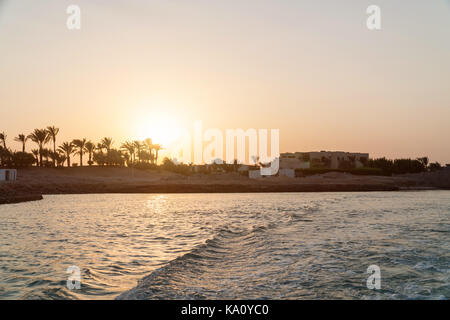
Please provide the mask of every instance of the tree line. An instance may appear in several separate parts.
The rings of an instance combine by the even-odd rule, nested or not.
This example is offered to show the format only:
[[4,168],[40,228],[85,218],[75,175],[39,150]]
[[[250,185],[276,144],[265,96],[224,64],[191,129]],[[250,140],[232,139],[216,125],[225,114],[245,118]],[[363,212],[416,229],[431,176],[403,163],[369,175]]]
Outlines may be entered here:
[[[121,144],[119,149],[114,148],[114,142],[112,138],[106,137],[95,143],[85,138],[64,142],[57,146],[57,137],[60,129],[50,125],[44,129],[36,129],[28,135],[22,134],[17,135],[14,140],[22,144],[22,150],[13,152],[7,145],[7,136],[4,132],[0,132],[0,166],[23,167],[35,165],[41,167],[60,167],[64,166],[71,167],[71,156],[79,156],[79,164],[72,164],[72,166],[78,165],[83,167],[84,159],[88,159],[87,163],[90,167],[94,164],[102,166],[133,166],[142,167],[157,166],[159,152],[163,147],[158,144],[153,144],[151,139],[127,141]],[[430,163],[428,157],[423,157],[415,159],[388,159],[384,158],[374,159],[361,159],[364,168],[377,169],[383,174],[400,174],[439,170],[441,166],[438,162]],[[172,171],[188,172],[192,171],[189,165],[177,165],[169,159],[163,159],[162,168]],[[227,164],[208,166],[208,170],[228,172],[237,170],[237,161],[232,164]],[[27,142],[33,142],[36,148],[31,150],[31,154],[25,151]],[[352,164],[349,168],[340,164],[340,169],[347,169],[355,167]],[[325,162],[324,169],[328,167]]]
[[441,164],[437,162],[430,163],[428,157],[422,157],[414,159],[388,159],[384,157],[382,158],[372,159],[368,159],[364,165],[369,168],[376,168],[380,169],[384,173],[388,175],[396,174],[417,173],[428,171],[435,171],[441,169]]
[[[72,164],[72,166],[78,165],[83,167],[85,158],[89,166],[96,164],[102,166],[106,165],[111,166],[156,165],[158,160],[159,152],[163,147],[159,144],[153,144],[150,138],[143,140],[125,141],[118,149],[113,147],[114,143],[113,139],[108,137],[103,138],[100,142],[95,143],[85,138],[63,142],[57,146],[57,139],[60,129],[54,126],[49,126],[44,129],[36,129],[28,135],[22,133],[14,137],[14,141],[22,143],[22,151],[12,151],[7,145],[7,136],[5,132],[0,132],[0,166],[25,167],[35,165],[41,167],[54,167],[71,166],[71,156],[79,156],[79,164]],[[32,142],[36,148],[32,149],[31,152],[26,152],[26,146],[28,142]]]

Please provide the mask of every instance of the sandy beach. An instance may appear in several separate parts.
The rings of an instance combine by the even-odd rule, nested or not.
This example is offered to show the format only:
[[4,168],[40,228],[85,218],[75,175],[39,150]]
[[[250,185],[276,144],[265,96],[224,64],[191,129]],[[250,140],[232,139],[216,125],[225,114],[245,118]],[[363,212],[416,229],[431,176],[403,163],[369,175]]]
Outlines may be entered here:
[[215,174],[208,175],[198,174],[187,176],[161,170],[134,170],[127,168],[101,167],[80,167],[76,168],[33,168],[19,169],[17,182],[0,183],[0,203],[11,203],[42,199],[42,195],[49,194],[121,193],[210,193],[275,192],[319,192],[342,191],[387,191],[450,188],[450,176],[449,172],[435,173],[428,173],[387,177],[383,176],[362,176],[333,172],[301,178],[271,177],[260,179],[250,179],[237,173]]

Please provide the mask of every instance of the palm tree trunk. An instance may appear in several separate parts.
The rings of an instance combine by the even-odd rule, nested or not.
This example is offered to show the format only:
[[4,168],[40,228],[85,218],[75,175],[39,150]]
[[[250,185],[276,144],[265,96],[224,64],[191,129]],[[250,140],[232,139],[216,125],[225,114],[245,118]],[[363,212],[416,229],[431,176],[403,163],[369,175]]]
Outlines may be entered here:
[[40,147],[39,152],[39,166],[42,167],[43,159],[42,151],[43,151],[42,147]]
[[67,154],[67,166],[70,167],[70,154]]
[[[54,154],[56,154],[56,140],[54,137],[53,142],[54,150]],[[56,167],[55,159],[53,159],[53,166]]]
[[23,146],[22,151],[24,154],[25,150],[25,142],[23,142]]
[[80,167],[84,166],[83,165],[83,161],[82,163],[83,158],[83,154],[84,153],[80,152]]

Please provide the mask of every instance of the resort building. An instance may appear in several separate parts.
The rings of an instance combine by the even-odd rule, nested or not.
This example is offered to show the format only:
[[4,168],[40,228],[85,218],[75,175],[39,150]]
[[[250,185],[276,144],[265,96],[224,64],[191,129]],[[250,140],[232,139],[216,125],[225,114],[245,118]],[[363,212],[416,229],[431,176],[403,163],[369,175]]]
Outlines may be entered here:
[[369,158],[369,153],[356,153],[337,151],[320,151],[318,152],[306,152],[284,153],[280,154],[280,169],[297,169],[318,168],[341,169],[358,168],[363,167]]
[[285,169],[306,169],[310,168],[310,160],[309,153],[297,152],[293,153],[281,153],[280,156],[280,161],[279,166],[280,170]]

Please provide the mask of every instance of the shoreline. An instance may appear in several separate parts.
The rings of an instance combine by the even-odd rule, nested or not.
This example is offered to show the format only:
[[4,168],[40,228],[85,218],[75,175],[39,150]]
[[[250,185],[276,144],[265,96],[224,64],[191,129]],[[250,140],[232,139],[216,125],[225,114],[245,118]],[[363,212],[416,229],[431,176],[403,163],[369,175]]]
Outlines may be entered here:
[[42,194],[30,194],[28,195],[20,195],[2,196],[0,198],[0,205],[5,204],[13,204],[25,202],[36,201],[44,199]]
[[404,188],[392,186],[376,185],[360,186],[358,187],[346,185],[329,185],[327,186],[313,185],[294,186],[290,185],[281,186],[247,187],[228,185],[199,186],[193,185],[186,185],[181,188],[177,185],[170,185],[162,186],[154,185],[147,188],[138,188],[110,190],[71,191],[50,192],[41,194],[32,194],[10,195],[0,197],[0,205],[7,204],[14,204],[42,200],[44,195],[72,195],[95,194],[190,194],[241,193],[299,193],[344,192],[389,192],[422,191],[450,190],[447,188],[425,187],[418,187]]
[[254,180],[234,173],[211,175],[203,175],[199,174],[187,176],[164,171],[130,170],[126,168],[102,167],[83,167],[81,168],[30,168],[18,170],[18,180],[13,182],[0,183],[0,204],[7,204],[41,200],[43,195],[71,194],[140,193],[259,193],[278,192],[282,193],[299,192],[360,192],[393,191],[444,190],[450,190],[450,175],[440,174],[436,181],[436,175],[431,174],[395,176],[391,177],[377,176],[358,176],[340,173],[329,173],[300,178],[272,177]]
[[209,185],[187,184],[180,185],[178,184],[170,184],[166,185],[129,186],[125,187],[116,186],[112,187],[94,186],[84,186],[84,190],[80,190],[77,186],[51,191],[40,194],[12,194],[0,197],[0,204],[9,204],[41,200],[43,199],[43,195],[59,195],[82,194],[165,194],[202,193],[283,193],[306,192],[365,192],[388,191],[401,191],[400,187],[381,185],[362,185],[358,186],[350,185],[294,185],[249,185],[217,184]]
[[387,192],[447,190],[446,188],[423,187],[402,188],[394,186],[378,185],[357,186],[347,185],[289,185],[267,186],[252,186],[230,185],[210,185],[206,186],[196,185],[153,185],[128,188],[118,188],[113,190],[107,189],[102,190],[94,188],[88,191],[65,190],[61,190],[57,192],[47,192],[40,194],[21,194],[9,195],[0,197],[0,205],[5,204],[14,204],[18,203],[42,200],[44,195],[71,195],[94,194],[191,194],[202,193],[200,194],[215,193],[290,193],[351,192]]
[[72,195],[95,194],[194,194],[199,193],[203,194],[226,193],[310,193],[333,192],[385,192],[418,191],[450,190],[447,188],[425,187],[414,187],[402,188],[397,186],[377,185],[361,185],[359,186],[349,185],[274,185],[258,186],[226,185],[209,185],[205,186],[192,184],[194,185],[155,185],[109,189],[111,188],[101,189],[93,188],[90,190],[60,190],[57,192],[47,192],[40,194],[19,194],[0,196],[0,205],[5,204],[14,204],[42,200],[44,195]]

